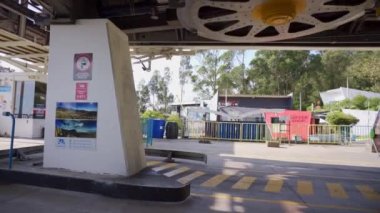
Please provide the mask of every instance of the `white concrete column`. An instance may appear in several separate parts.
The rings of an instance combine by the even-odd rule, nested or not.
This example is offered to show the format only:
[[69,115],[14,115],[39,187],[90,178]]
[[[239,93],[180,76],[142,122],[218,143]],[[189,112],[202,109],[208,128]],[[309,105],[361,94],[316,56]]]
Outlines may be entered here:
[[47,110],[45,135],[44,168],[60,168],[82,172],[115,174],[129,176],[141,170],[145,165],[145,158],[133,76],[129,52],[128,37],[108,20],[96,19],[98,20],[78,20],[75,25],[51,25],[51,33],[48,71]]

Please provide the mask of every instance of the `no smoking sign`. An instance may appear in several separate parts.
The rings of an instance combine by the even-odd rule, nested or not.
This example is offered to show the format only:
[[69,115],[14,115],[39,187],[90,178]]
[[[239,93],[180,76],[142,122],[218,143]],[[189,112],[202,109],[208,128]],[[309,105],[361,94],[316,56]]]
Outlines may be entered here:
[[75,54],[74,57],[74,80],[92,80],[92,72],[93,54],[91,53],[82,53],[78,54]]

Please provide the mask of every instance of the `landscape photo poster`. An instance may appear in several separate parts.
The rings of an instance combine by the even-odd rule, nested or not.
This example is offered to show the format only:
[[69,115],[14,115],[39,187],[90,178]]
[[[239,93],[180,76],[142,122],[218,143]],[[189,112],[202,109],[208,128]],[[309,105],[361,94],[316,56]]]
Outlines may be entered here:
[[56,106],[55,136],[62,138],[82,138],[95,139],[97,134],[97,123],[98,103],[94,102],[58,102]]

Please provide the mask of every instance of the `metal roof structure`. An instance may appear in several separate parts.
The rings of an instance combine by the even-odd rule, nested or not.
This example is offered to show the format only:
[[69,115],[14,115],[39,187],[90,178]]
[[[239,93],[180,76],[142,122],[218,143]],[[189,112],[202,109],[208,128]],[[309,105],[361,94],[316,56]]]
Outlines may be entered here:
[[0,60],[7,62],[25,71],[30,72],[44,72],[46,65],[48,54],[49,49],[46,47],[11,33],[4,30],[0,29]]
[[144,70],[150,70],[150,61],[159,58],[169,58],[174,55],[193,55],[197,50],[212,49],[329,49],[342,49],[369,50],[380,49],[380,0],[284,0],[280,1],[268,0],[95,0],[0,0],[0,51],[1,59],[28,71],[44,71],[42,66],[46,63],[49,41],[49,30],[51,24],[74,24],[79,19],[108,19],[128,35],[130,46],[134,49],[131,53],[138,62],[142,64]]
[[49,24],[73,24],[78,19],[106,18],[111,21],[129,36],[130,46],[146,46],[188,48],[198,47],[211,48],[252,48],[256,47],[263,48],[329,48],[380,48],[380,1],[376,0],[286,0],[280,1],[264,0],[104,0],[2,0],[0,4],[0,28],[33,40],[43,45],[49,45]]

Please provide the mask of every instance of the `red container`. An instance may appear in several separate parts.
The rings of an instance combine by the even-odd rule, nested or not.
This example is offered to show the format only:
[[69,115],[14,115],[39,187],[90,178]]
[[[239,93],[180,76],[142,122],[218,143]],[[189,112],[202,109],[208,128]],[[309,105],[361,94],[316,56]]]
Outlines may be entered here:
[[282,112],[269,112],[265,113],[265,120],[268,125],[272,135],[273,139],[281,139],[294,140],[307,141],[309,134],[309,127],[313,121],[311,112],[305,111],[290,110],[286,110]]

